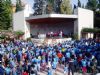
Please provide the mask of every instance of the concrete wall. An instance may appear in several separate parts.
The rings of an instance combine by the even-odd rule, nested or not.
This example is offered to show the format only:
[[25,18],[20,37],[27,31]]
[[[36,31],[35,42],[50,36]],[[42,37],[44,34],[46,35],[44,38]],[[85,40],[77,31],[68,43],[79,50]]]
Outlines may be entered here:
[[81,8],[78,8],[78,36],[80,40],[81,36],[81,30],[84,28],[93,28],[94,26],[94,18],[93,13],[94,15],[93,11]]
[[32,14],[32,11],[29,5],[25,5],[25,9],[22,11],[17,12],[13,14],[13,30],[16,31],[20,30],[24,32],[25,33],[24,38],[25,39],[30,37],[30,27],[29,23],[26,22],[26,17],[27,17],[31,16],[29,15]]
[[25,32],[24,21],[25,20],[24,15],[24,11],[20,11],[18,12],[13,14],[13,30],[16,31],[20,30],[24,32]]

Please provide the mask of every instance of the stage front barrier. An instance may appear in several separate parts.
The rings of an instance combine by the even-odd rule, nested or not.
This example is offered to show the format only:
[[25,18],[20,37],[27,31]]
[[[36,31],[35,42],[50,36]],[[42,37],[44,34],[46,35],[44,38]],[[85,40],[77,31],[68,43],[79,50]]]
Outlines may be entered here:
[[45,39],[46,38],[46,34],[39,34],[38,37],[40,39]]
[[53,39],[55,38],[51,39],[53,38],[47,39],[48,38],[43,39],[45,38],[41,39],[43,38],[39,39],[35,39],[34,37],[33,42],[34,42],[39,45],[47,44],[45,45],[49,44],[47,45],[54,44],[62,43],[66,41],[71,41],[73,39],[71,38],[65,38]]

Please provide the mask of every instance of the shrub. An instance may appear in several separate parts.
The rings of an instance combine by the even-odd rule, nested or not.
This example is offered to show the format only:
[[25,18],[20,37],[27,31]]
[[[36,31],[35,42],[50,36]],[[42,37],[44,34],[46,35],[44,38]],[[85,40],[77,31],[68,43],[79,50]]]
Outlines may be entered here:
[[100,33],[100,28],[93,28],[95,29],[91,28],[83,28],[81,32],[84,33],[84,32],[89,33]]
[[27,38],[27,41],[31,41],[31,38]]
[[6,35],[5,34],[1,34],[0,37],[0,39],[5,39],[6,37]]
[[24,35],[24,32],[20,31],[15,31],[15,35],[20,36]]
[[78,34],[74,34],[73,37],[73,39],[78,40]]

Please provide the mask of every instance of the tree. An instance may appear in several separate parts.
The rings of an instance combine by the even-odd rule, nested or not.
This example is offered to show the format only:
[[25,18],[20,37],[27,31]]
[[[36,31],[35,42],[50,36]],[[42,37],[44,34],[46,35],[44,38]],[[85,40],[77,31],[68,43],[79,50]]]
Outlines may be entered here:
[[46,14],[49,14],[54,12],[54,2],[56,1],[52,0],[48,0],[46,1],[47,3]]
[[81,3],[80,0],[78,0],[78,5],[77,3],[78,7],[81,7]]
[[21,0],[17,0],[16,3],[16,12],[23,10],[23,8]]
[[97,10],[98,6],[98,1],[96,0],[88,0],[86,7],[87,8],[93,10],[95,12]]
[[70,0],[63,0],[60,7],[61,9],[61,13],[64,14],[72,14],[72,9],[70,4]]
[[88,0],[86,7],[87,8],[94,11],[94,26],[96,27],[100,27],[100,10],[98,10],[98,8],[100,4],[100,0]]
[[85,5],[83,3],[82,8],[85,8]]
[[42,15],[43,11],[43,0],[34,0],[34,4],[33,7],[34,11],[34,15]]
[[54,5],[53,9],[54,7],[54,12],[57,13],[61,13],[60,6],[62,2],[62,0],[54,0]]
[[78,8],[77,7],[74,3],[74,9]]
[[11,0],[0,0],[0,29],[4,30],[8,30],[11,26],[12,20],[12,13],[11,4]]
[[46,14],[49,14],[53,12],[53,7],[51,3],[48,3],[47,6],[46,10]]
[[100,12],[100,0],[98,0],[98,8]]

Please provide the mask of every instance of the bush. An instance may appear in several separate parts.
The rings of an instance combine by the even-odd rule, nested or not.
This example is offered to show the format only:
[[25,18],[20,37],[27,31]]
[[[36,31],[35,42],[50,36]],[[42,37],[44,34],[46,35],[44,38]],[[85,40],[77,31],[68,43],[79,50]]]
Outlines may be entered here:
[[96,31],[95,30],[91,28],[84,28],[83,27],[82,32],[92,33]]
[[78,40],[78,34],[74,34],[73,37],[73,39]]
[[20,31],[16,31],[15,34],[15,35],[20,36],[24,35],[24,32]]
[[27,38],[27,41],[31,41],[31,38]]
[[5,39],[6,37],[6,35],[5,34],[1,34],[0,37],[0,39]]
[[84,33],[84,32],[89,33],[100,33],[100,29],[98,28],[93,28],[95,29],[91,28],[83,28],[81,32]]

